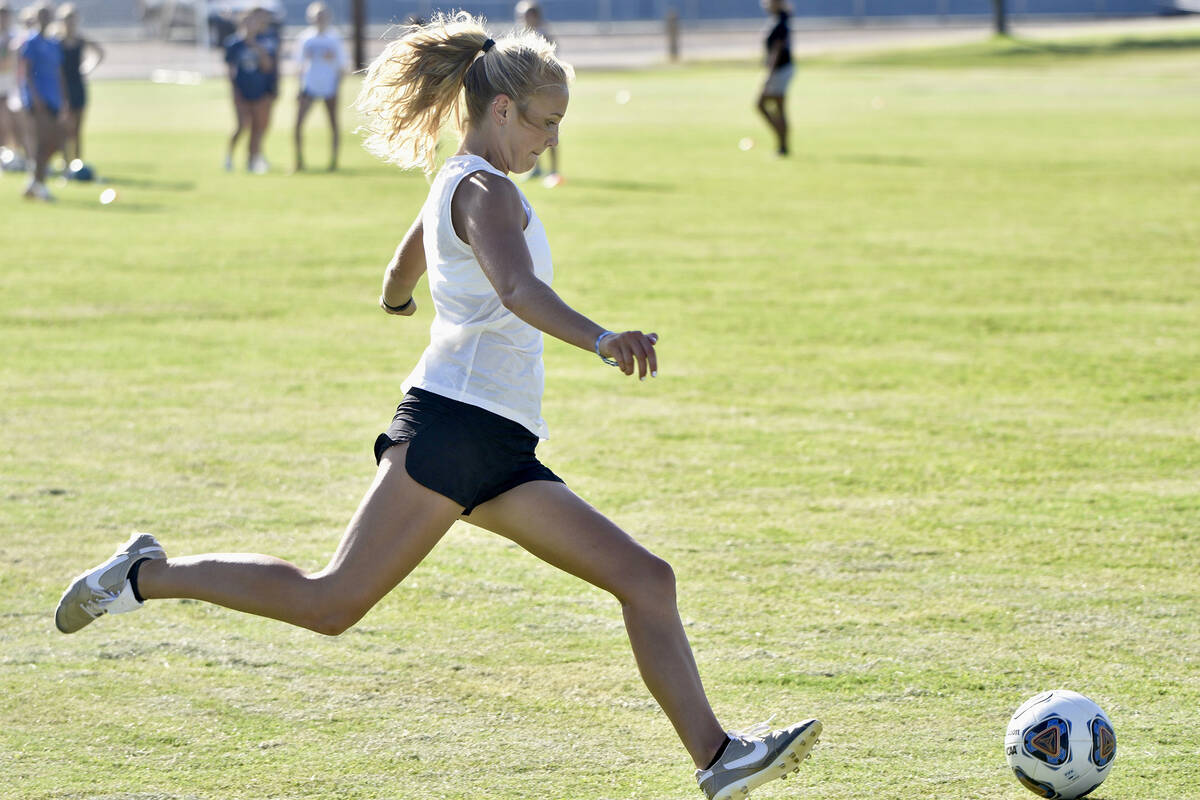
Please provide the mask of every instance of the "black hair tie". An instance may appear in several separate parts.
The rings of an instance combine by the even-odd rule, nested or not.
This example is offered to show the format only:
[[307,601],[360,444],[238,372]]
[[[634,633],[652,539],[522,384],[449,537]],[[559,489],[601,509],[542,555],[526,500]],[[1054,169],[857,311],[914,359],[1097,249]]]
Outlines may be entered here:
[[489,38],[485,40],[482,46],[482,52],[485,53],[489,51],[495,44],[495,40]]

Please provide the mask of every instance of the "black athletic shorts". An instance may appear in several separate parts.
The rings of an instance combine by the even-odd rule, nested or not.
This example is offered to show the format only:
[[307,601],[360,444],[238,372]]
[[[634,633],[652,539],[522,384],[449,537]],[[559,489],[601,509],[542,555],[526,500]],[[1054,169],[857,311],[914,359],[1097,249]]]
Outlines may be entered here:
[[462,505],[465,516],[475,507],[523,483],[543,480],[563,483],[562,479],[538,461],[534,451],[539,438],[520,424],[479,407],[417,388],[411,388],[399,406],[390,427],[376,438],[374,448],[377,464],[390,446],[409,442],[405,463],[406,471],[416,482]]

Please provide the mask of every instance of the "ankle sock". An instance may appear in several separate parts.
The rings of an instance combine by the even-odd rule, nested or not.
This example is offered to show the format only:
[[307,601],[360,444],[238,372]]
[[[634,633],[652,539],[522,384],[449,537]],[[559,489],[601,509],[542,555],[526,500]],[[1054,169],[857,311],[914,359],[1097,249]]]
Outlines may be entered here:
[[140,604],[146,601],[139,592],[137,580],[141,565],[150,559],[144,558],[135,562],[130,568],[127,577],[134,597]]
[[716,753],[711,761],[704,769],[707,770],[712,768],[720,759],[731,742],[730,737],[726,736],[722,745],[717,749]]

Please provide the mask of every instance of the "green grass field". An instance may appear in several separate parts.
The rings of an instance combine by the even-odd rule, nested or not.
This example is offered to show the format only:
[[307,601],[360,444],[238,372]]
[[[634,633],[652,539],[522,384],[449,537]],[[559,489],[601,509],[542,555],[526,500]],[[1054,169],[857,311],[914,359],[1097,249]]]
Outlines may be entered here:
[[[775,161],[751,106],[758,70],[734,65],[580,75],[563,133],[564,188],[525,187],[552,235],[559,292],[603,325],[660,332],[660,378],[638,384],[563,343],[548,342],[545,463],[677,568],[683,614],[716,710],[729,727],[821,716],[824,739],[800,774],[754,797],[815,799],[1030,798],[1006,769],[1001,741],[1009,714],[1032,693],[1070,687],[1097,699],[1114,721],[1121,750],[1101,800],[1200,799],[1200,45],[1166,47],[977,48],[806,63],[791,88],[795,156]],[[166,601],[64,638],[50,615],[67,579],[104,558],[134,528],[156,531],[173,554],[257,550],[321,568],[373,473],[371,440],[389,422],[402,380],[428,339],[429,302],[415,319],[386,317],[375,306],[383,267],[427,191],[424,179],[372,162],[348,135],[342,173],[254,177],[219,169],[230,113],[224,85],[96,84],[88,156],[121,198],[102,207],[97,186],[63,186],[53,207],[22,202],[19,176],[1,178],[0,403],[0,797],[29,799],[312,798],[643,800],[699,798],[685,753],[637,676],[614,600],[465,525],[356,627],[336,640],[198,603]],[[290,99],[281,102],[267,152],[278,169],[289,161]],[[322,164],[327,139],[313,115],[308,162]]]

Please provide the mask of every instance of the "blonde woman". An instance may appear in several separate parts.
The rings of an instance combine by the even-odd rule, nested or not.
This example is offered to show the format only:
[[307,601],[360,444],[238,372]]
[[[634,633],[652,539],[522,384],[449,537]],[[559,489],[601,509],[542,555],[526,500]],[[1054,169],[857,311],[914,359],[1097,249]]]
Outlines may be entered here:
[[457,122],[461,145],[439,170],[426,200],[385,271],[379,306],[388,314],[411,317],[418,309],[411,293],[427,271],[435,310],[429,345],[404,385],[407,392],[389,428],[374,442],[379,471],[327,567],[312,574],[271,556],[230,554],[167,559],[154,536],[136,533],[108,562],[79,576],[63,596],[55,618],[60,631],[75,632],[101,614],[134,611],[150,598],[194,598],[335,635],[350,627],[415,568],[458,518],[511,539],[548,563],[605,589],[619,601],[639,670],[698,768],[697,777],[708,798],[728,798],[795,769],[816,740],[821,725],[812,719],[773,733],[760,726],[750,732],[726,734],[709,705],[677,609],[672,567],[568,489],[535,455],[536,442],[549,434],[541,413],[543,380],[542,335],[549,334],[640,379],[657,375],[656,336],[636,330],[613,332],[572,309],[551,287],[552,267],[548,237],[539,217],[507,174],[529,170],[543,151],[558,142],[573,72],[544,40],[530,32],[492,41],[479,20],[461,14],[439,17],[390,43],[370,67],[357,105],[369,120],[365,139],[369,149],[402,167],[433,170],[438,135],[445,122]]

